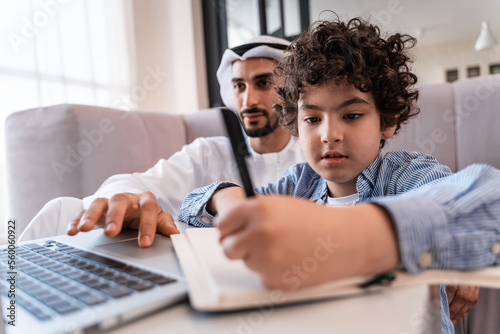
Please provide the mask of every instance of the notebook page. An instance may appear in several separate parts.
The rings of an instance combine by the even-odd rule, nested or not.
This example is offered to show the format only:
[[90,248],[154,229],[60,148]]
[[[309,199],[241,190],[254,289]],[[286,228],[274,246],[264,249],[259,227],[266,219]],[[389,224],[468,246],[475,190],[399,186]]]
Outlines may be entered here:
[[365,289],[359,287],[360,284],[372,279],[374,276],[353,277],[325,283],[292,291],[268,290],[262,283],[258,274],[248,269],[241,260],[229,260],[225,255],[219,242],[219,231],[215,228],[189,228],[183,234],[171,236],[175,250],[178,256],[189,286],[189,294],[191,303],[195,309],[210,311],[258,307],[262,305],[279,304],[308,300],[313,300],[359,294],[384,292],[383,290],[415,285],[435,284],[444,282],[500,288],[500,267],[491,267],[476,271],[432,270],[416,275],[403,272],[395,272],[396,278],[389,287],[378,285]]
[[211,277],[215,283],[221,297],[228,296],[246,295],[261,291],[267,293],[267,289],[262,283],[258,274],[248,269],[242,260],[231,260],[226,257],[219,242],[219,231],[215,228],[204,228],[198,229],[192,228],[185,231],[190,244],[200,263],[204,264],[206,271]]
[[195,308],[202,310],[213,310],[236,309],[294,302],[298,301],[320,299],[336,296],[341,296],[366,292],[357,285],[367,279],[356,277],[309,287],[293,291],[272,290],[265,287],[261,281],[259,275],[247,268],[242,260],[231,260],[226,257],[219,242],[219,231],[215,228],[190,228],[180,235],[171,236],[189,285],[190,301]]

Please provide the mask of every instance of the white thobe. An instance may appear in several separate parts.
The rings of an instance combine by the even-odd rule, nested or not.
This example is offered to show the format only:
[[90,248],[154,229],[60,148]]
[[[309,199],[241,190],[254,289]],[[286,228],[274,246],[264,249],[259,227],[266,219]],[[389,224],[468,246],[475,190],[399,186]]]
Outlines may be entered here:
[[[193,190],[217,181],[229,181],[241,184],[240,178],[228,138],[224,137],[199,138],[187,145],[167,159],[162,159],[154,166],[144,173],[120,174],[112,176],[105,181],[94,195],[87,197],[82,200],[73,198],[57,198],[51,201],[37,214],[20,238],[26,240],[62,234],[66,233],[67,226],[79,211],[87,208],[93,200],[99,197],[109,198],[115,194],[124,192],[139,193],[150,190],[156,197],[163,210],[167,211],[176,219],[179,205],[186,195]],[[262,154],[257,153],[248,145],[250,156],[246,159],[250,176],[255,187],[277,181],[291,165],[305,161],[297,138],[293,137],[284,149],[279,152]]]

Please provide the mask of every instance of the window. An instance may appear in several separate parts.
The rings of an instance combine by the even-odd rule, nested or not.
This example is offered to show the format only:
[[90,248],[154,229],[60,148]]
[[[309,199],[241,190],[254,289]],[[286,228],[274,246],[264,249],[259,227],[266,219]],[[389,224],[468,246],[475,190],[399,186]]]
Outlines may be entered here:
[[458,80],[459,75],[458,74],[458,70],[456,69],[446,70],[446,81],[448,82],[452,82]]
[[480,76],[480,67],[478,66],[472,66],[467,68],[467,77],[475,77]]
[[[0,111],[0,125],[3,129],[5,119],[9,113],[30,108],[61,103],[76,103],[112,107],[118,99],[123,103],[123,95],[127,96],[131,85],[132,44],[130,39],[129,1],[113,0],[102,1],[98,0],[22,0],[20,1],[4,1],[0,7],[0,50],[0,90],[2,98],[2,107]],[[0,185],[0,212],[6,212],[7,199],[6,197],[4,137],[0,136]]]
[[500,64],[491,64],[489,67],[490,74],[493,74],[500,73]]

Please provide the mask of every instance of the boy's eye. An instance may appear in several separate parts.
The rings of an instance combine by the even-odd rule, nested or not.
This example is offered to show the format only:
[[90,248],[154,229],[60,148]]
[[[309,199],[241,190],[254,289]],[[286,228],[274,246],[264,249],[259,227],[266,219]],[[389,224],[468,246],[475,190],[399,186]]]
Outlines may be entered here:
[[308,117],[304,119],[304,122],[307,123],[313,124],[319,122],[320,120],[320,118],[318,117]]
[[358,119],[358,118],[362,116],[362,114],[351,113],[349,114],[344,115],[344,118],[350,120]]

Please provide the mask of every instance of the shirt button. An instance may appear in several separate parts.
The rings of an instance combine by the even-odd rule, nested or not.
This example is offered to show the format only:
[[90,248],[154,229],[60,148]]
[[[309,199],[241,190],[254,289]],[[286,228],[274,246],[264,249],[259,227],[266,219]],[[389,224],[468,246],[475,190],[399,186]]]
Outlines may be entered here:
[[315,203],[320,205],[324,203],[325,202],[321,199],[319,199],[316,201],[317,202]]
[[203,223],[208,224],[210,223],[210,219],[207,217],[202,217],[202,219]]
[[418,259],[418,266],[423,269],[428,268],[431,266],[433,260],[432,255],[432,254],[428,252],[425,252],[421,254]]
[[491,252],[496,255],[500,254],[500,242],[497,242],[493,243],[493,244],[491,248]]

